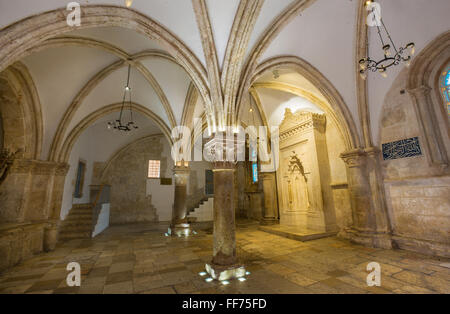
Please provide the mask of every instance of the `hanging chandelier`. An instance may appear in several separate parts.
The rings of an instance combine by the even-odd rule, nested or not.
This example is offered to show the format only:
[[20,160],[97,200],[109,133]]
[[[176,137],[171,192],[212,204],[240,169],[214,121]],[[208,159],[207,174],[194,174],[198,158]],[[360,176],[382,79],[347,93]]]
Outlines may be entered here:
[[[119,117],[117,120],[108,122],[108,130],[116,130],[120,131],[129,132],[133,130],[138,128],[133,119],[132,105],[131,96],[130,77],[131,71],[131,63],[128,67],[128,71],[127,82],[124,91],[123,99]],[[128,122],[123,121],[124,112],[128,107],[130,115],[130,118]],[[126,100],[128,95],[128,101]]]
[[380,8],[379,4],[375,5],[374,0],[366,1],[366,10],[371,12],[369,16],[372,18],[371,25],[376,26],[378,35],[380,39],[381,45],[383,52],[384,58],[378,61],[373,60],[369,56],[369,49],[367,48],[368,57],[359,60],[360,70],[360,75],[362,79],[366,79],[368,71],[375,72],[379,72],[383,77],[387,77],[386,70],[392,66],[398,65],[403,61],[408,67],[415,52],[415,44],[411,42],[404,47],[397,48],[392,39],[389,32],[386,27],[380,13]]

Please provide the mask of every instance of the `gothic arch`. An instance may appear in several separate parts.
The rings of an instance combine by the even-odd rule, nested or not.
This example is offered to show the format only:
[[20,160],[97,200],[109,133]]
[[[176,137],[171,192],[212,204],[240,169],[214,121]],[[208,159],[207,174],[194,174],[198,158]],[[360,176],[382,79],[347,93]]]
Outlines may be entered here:
[[[265,73],[281,66],[290,68],[307,79],[309,81],[316,87],[327,101],[329,105],[328,108],[324,108],[332,117],[338,123],[336,123],[341,132],[346,144],[346,149],[348,150],[360,147],[360,141],[355,123],[351,114],[342,97],[337,90],[327,78],[318,70],[306,61],[298,57],[292,56],[282,56],[274,58],[268,60],[258,66],[252,79],[252,84]],[[292,93],[292,88],[287,89]]]
[[43,132],[43,127],[41,107],[37,91],[33,81],[26,67],[22,63],[18,62],[6,69],[0,76],[0,99],[0,110],[2,114],[3,142],[3,147],[13,152],[19,151],[16,157],[30,159],[39,159],[41,152]]
[[[424,144],[426,148],[428,161],[431,166],[437,166],[443,169],[447,167],[449,163],[448,152],[446,145],[450,132],[449,120],[446,112],[442,111],[444,106],[438,85],[440,75],[443,68],[450,62],[450,30],[437,37],[430,43],[413,59],[407,80],[406,87],[412,98],[419,125],[424,139]],[[440,123],[444,126],[439,127]]]
[[[86,117],[70,131],[64,142],[57,146],[61,148],[52,153],[55,157],[55,161],[68,162],[72,148],[76,141],[83,132],[97,120],[111,113],[120,111],[123,103],[118,103],[106,106],[90,114]],[[132,105],[132,109],[144,115],[154,122],[161,130],[163,134],[167,139],[170,145],[172,145],[172,139],[170,130],[163,120],[160,119],[157,115],[147,108],[134,102]]]
[[[134,30],[156,41],[166,48],[169,52],[186,71],[193,81],[204,100],[206,110],[209,116],[214,116],[214,109],[211,102],[206,71],[196,56],[174,35],[168,30],[152,19],[131,9],[106,5],[90,5],[82,7],[82,25],[78,28],[111,27],[122,27]],[[0,31],[0,72],[14,62],[27,55],[27,51],[40,45],[47,39],[72,31],[71,27],[66,22],[66,17],[68,13],[65,8],[61,8],[23,19],[5,28]]]
[[[238,108],[239,108],[246,91],[250,88],[252,81],[252,77],[254,74],[258,65],[259,60],[263,54],[286,25],[299,14],[315,2],[315,0],[296,0],[291,4],[282,12],[278,15],[273,23],[267,27],[261,38],[255,46],[252,51],[244,66],[239,89],[237,92],[236,113],[239,113]],[[237,117],[231,117],[236,119]]]
[[[112,45],[100,41],[77,37],[61,37],[50,39],[44,42],[42,46],[36,47],[36,51],[32,49],[35,52],[46,48],[55,47],[66,45],[76,45],[99,48],[111,53],[122,59],[115,62],[106,67],[93,76],[82,88],[71,102],[59,124],[51,145],[51,152],[59,148],[55,146],[66,133],[66,131],[74,115],[83,102],[94,89],[105,79],[114,72],[125,66],[129,63],[138,70],[153,89],[160,100],[166,113],[172,127],[176,126],[176,122],[172,108],[164,92],[158,82],[147,68],[141,64],[141,60],[154,57],[160,58],[174,62],[178,65],[173,57],[162,51],[149,50],[138,53],[134,55],[130,55],[118,48]],[[49,159],[55,158],[51,153]]]

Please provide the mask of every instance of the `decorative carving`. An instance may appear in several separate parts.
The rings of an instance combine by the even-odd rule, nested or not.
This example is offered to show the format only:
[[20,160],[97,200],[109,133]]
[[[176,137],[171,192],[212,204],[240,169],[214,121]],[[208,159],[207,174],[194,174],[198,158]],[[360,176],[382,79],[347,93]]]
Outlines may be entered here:
[[287,161],[282,183],[282,197],[289,211],[308,211],[311,209],[311,205],[309,196],[308,185],[307,181],[306,174],[303,164],[297,155],[294,150],[292,154]]
[[359,149],[356,149],[342,153],[340,157],[342,158],[349,168],[358,167],[362,166],[364,164],[365,160],[366,154],[363,150]]
[[175,166],[173,170],[175,179],[175,185],[178,186],[186,186],[188,181],[190,170],[189,166],[188,166],[183,163],[184,164]]
[[221,137],[217,136],[212,139],[207,143],[205,145],[205,150],[209,160],[214,164],[215,171],[220,170],[233,170],[239,158],[245,151],[245,140],[240,140],[236,134],[231,139],[226,136]]
[[325,132],[326,124],[326,117],[324,114],[320,114],[302,111],[293,113],[289,108],[286,108],[284,119],[280,126],[280,140],[285,140],[291,137],[296,136],[305,132],[315,129],[322,133]]
[[10,168],[14,160],[14,158],[17,152],[16,153],[12,153],[7,150],[8,149],[3,149],[0,153],[0,184],[3,183],[6,178]]
[[305,173],[303,165],[301,161],[294,151],[293,150],[291,158],[289,162],[288,171],[291,173],[295,173],[293,172],[298,171],[301,173],[307,183],[307,179],[306,174],[308,173]]
[[413,157],[422,155],[422,151],[420,145],[418,137],[411,138],[402,140],[389,143],[382,144],[383,152],[383,160],[391,160],[403,158]]

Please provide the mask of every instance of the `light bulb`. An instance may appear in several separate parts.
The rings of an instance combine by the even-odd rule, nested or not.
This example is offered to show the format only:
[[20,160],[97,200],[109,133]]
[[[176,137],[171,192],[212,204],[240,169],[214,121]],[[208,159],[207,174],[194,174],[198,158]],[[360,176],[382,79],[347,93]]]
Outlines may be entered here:
[[382,77],[386,78],[387,76],[386,69],[380,69],[379,71]]
[[127,8],[131,7],[133,0],[125,0],[125,3],[126,7],[129,7]]
[[415,44],[413,43],[409,43],[407,46],[407,48],[411,49],[410,50],[410,54],[413,55],[415,54]]
[[390,52],[389,48],[390,50],[390,45],[385,45],[383,48],[385,56],[390,56]]
[[367,75],[362,69],[360,72],[360,76],[364,81],[366,79]]

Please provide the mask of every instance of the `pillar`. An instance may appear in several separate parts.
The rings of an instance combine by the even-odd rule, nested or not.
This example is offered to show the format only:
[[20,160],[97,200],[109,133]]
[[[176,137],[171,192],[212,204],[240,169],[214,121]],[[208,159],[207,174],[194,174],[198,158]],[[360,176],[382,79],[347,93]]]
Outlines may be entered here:
[[426,85],[422,85],[416,88],[408,90],[408,91],[412,98],[417,117],[423,137],[422,145],[425,147],[427,154],[427,159],[430,166],[436,166],[439,168],[443,169],[447,167],[449,162],[447,156],[445,145],[439,130],[439,123],[437,119],[433,103],[431,97],[431,93],[432,89]]
[[224,280],[246,276],[244,266],[239,265],[236,253],[235,218],[235,200],[234,196],[235,192],[234,179],[236,167],[238,145],[242,145],[245,149],[245,141],[241,143],[234,135],[231,139],[214,138],[204,146],[213,163],[214,179],[214,220],[213,225],[214,229],[213,238],[213,255],[211,263],[206,265],[206,269],[213,279]]
[[272,225],[280,223],[277,218],[278,206],[277,194],[276,187],[276,172],[261,172],[260,175],[260,179],[262,180],[264,196],[264,216],[261,222],[262,225]]
[[174,236],[189,235],[191,232],[190,226],[187,220],[187,184],[189,177],[190,169],[187,162],[178,162],[174,169],[173,169],[175,181],[175,192],[173,208],[172,215],[172,219],[170,229],[170,234]]
[[65,179],[69,169],[69,164],[61,163],[56,165],[54,174],[52,178],[50,187],[51,191],[50,195],[51,195],[49,204],[48,217],[48,221],[47,226],[45,230],[44,237],[44,251],[51,251],[55,249],[58,239],[59,232],[61,220],[60,214],[61,210],[63,196],[64,190]]
[[373,162],[374,154],[377,152],[373,150],[366,151],[359,149],[345,152],[340,156],[345,162],[347,169],[347,176],[352,212],[353,223],[351,228],[345,230],[340,234],[348,238],[357,243],[372,247],[379,247],[388,249],[392,248],[392,243],[390,230],[388,224],[388,219],[386,210],[386,206],[383,206],[385,200],[379,199],[383,196],[378,185],[379,178],[374,176],[375,167],[380,166]]

